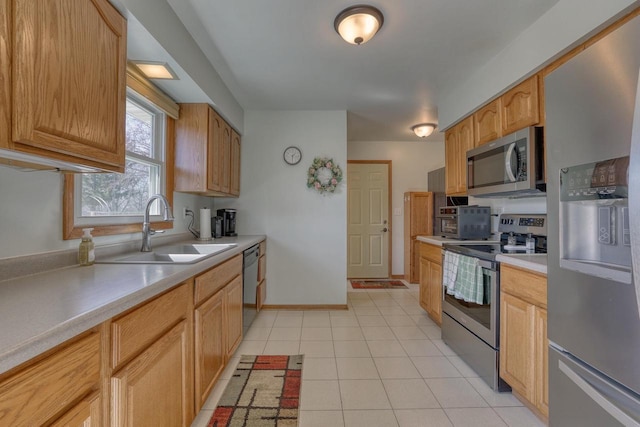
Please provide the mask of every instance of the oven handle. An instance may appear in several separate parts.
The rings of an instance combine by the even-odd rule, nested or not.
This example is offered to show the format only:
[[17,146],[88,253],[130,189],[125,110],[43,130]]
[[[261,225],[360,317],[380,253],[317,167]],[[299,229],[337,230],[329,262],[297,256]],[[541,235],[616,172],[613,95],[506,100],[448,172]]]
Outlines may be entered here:
[[[497,272],[498,267],[497,266],[497,262],[485,260],[480,258],[471,256],[473,258],[477,258],[480,266],[485,269],[489,270],[493,272]],[[444,266],[444,260],[445,252],[448,251],[453,253],[457,253],[460,255],[465,255],[460,253],[449,249],[446,249],[442,251],[442,262]],[[468,256],[470,255],[466,255],[464,256]]]

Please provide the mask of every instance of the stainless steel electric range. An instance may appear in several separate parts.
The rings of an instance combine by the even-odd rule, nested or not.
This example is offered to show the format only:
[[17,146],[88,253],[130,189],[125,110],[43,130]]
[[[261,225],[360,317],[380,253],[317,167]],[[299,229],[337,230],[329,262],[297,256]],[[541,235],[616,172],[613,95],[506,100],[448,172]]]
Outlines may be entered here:
[[[500,377],[499,367],[500,279],[500,263],[495,259],[498,254],[523,254],[546,253],[546,215],[532,214],[502,214],[499,220],[500,241],[472,244],[444,244],[445,251],[443,258],[447,256],[446,251],[475,258],[482,269],[484,299],[481,304],[466,301],[448,292],[446,286],[443,290],[442,340],[462,359],[493,389],[499,391],[509,391],[510,387]],[[527,238],[530,244],[527,249]],[[443,272],[446,265],[443,261]]]

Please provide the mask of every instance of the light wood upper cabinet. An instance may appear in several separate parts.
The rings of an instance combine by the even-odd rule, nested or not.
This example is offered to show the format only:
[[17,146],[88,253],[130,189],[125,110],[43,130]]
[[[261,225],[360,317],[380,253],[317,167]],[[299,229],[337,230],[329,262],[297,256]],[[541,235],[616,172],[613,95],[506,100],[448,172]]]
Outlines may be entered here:
[[501,276],[500,363],[501,376],[520,396],[530,402],[544,420],[548,416],[548,350],[547,327],[547,283],[546,276],[533,272],[509,266],[503,264],[501,268]]
[[469,116],[445,133],[445,155],[446,195],[462,195],[466,194],[467,166],[466,152],[474,147],[474,120],[473,116]]
[[230,186],[230,193],[235,196],[239,196],[240,192],[240,182],[241,148],[241,137],[236,131],[232,129],[231,138],[231,154],[230,165],[231,169],[230,174],[231,179]]
[[7,0],[0,3],[0,144],[1,148],[105,170],[123,172],[125,163],[125,123],[126,21],[107,0]]
[[502,136],[501,115],[501,103],[500,99],[496,99],[483,107],[474,113],[474,134],[475,146],[478,146],[496,139]]
[[207,104],[180,104],[180,117],[176,123],[175,178],[175,190],[179,191],[214,196],[239,196],[240,146],[240,136]]
[[92,333],[69,344],[63,344],[52,351],[50,355],[6,378],[0,384],[0,426],[25,426],[48,425],[53,422],[55,426],[68,421],[67,425],[82,426],[84,421],[90,420],[92,426],[100,426],[100,380],[100,350],[101,334]]
[[539,90],[538,75],[536,75],[531,78],[521,83],[501,96],[502,135],[507,135],[520,129],[537,124],[540,120]]

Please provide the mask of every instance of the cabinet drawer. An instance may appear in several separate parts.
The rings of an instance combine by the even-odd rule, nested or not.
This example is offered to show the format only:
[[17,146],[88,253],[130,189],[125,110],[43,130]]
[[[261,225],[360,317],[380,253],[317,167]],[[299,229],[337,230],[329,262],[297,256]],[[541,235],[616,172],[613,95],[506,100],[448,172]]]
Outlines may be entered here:
[[230,259],[195,278],[195,304],[197,305],[204,301],[207,298],[212,295],[237,276],[242,274],[242,255],[238,253],[238,255]]
[[70,407],[93,389],[97,390],[100,383],[100,333],[94,333],[55,352],[50,356],[8,378],[0,384],[0,424],[8,426],[31,426],[48,424],[53,416]]
[[184,284],[171,291],[141,306],[128,314],[113,321],[111,326],[112,336],[112,364],[114,370],[154,341],[158,337],[181,319],[185,318],[190,296],[189,291],[190,287]]
[[425,243],[420,243],[420,256],[434,262],[438,264],[442,264],[442,256],[441,247]]
[[532,304],[546,309],[547,305],[547,280],[546,276],[526,270],[513,267],[502,264],[501,269],[501,291],[520,298]]

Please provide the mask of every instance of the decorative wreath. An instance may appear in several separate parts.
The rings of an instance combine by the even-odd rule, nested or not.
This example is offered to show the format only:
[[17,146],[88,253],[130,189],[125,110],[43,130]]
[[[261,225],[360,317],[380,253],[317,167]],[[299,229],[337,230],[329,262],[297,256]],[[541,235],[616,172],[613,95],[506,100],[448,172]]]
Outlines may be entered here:
[[333,193],[342,179],[342,170],[338,165],[334,163],[333,159],[316,157],[308,171],[307,188],[313,188],[321,193],[329,192]]

